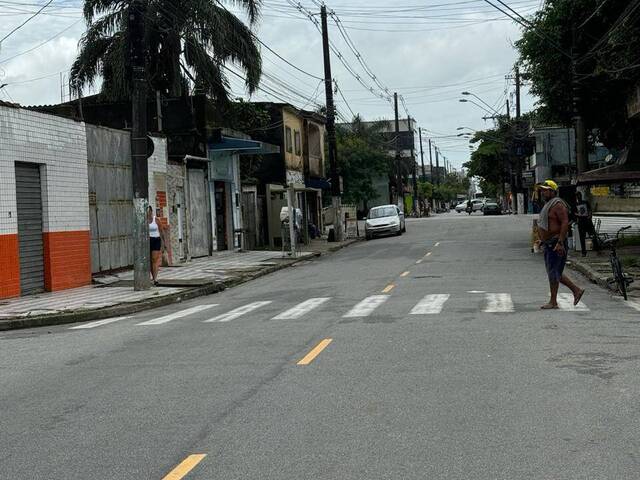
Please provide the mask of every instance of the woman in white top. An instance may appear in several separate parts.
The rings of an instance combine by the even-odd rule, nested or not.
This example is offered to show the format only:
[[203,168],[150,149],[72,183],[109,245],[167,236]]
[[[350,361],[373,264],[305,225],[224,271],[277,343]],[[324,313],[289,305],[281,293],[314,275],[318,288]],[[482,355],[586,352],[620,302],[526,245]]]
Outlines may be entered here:
[[154,285],[158,284],[157,279],[160,266],[162,259],[162,235],[164,232],[164,225],[158,221],[153,212],[153,208],[149,205],[147,216],[149,226],[150,248],[150,253],[151,273]]

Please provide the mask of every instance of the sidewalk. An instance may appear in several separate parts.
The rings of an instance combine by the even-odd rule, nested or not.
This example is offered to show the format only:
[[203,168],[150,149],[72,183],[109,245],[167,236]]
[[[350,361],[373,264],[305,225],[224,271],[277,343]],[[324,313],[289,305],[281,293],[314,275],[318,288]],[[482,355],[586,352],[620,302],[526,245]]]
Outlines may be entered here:
[[[599,253],[589,251],[587,257],[582,257],[580,252],[571,252],[569,259],[569,266],[583,274],[591,281],[606,289],[614,289],[608,283],[608,279],[612,277],[612,272],[607,252]],[[629,296],[640,298],[640,267],[624,267],[626,273],[632,276],[636,281],[630,285],[628,292]],[[640,247],[623,247],[618,250],[618,256],[622,259],[633,257],[640,258]]]
[[313,258],[336,251],[359,240],[355,239],[339,243],[330,243],[320,240],[314,241],[294,258],[278,251],[216,252],[213,256],[195,260],[183,265],[162,268],[159,277],[159,286],[143,292],[133,292],[133,270],[111,275],[95,276],[93,285],[59,292],[51,292],[0,301],[0,331],[4,330],[96,320],[125,315],[206,295],[212,294]]

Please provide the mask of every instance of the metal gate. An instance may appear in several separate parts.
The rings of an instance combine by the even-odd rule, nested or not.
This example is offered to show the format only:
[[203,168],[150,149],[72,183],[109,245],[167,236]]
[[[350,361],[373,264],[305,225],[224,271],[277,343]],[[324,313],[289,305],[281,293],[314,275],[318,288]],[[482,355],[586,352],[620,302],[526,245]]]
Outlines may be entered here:
[[42,207],[40,169],[38,164],[20,163],[16,162],[15,167],[18,229],[19,248],[21,293],[25,295],[43,292],[45,287],[44,276],[43,220],[42,215]]
[[210,217],[209,212],[210,202],[207,193],[208,190],[204,170],[200,169],[188,169],[189,206],[190,222],[190,252],[192,257],[201,257],[210,255],[211,243],[212,238],[210,224]]
[[88,172],[92,273],[115,270],[128,267],[133,264],[133,217],[130,145],[129,133],[87,125]]
[[242,214],[244,225],[243,224],[244,234],[244,249],[249,250],[254,250],[257,246],[257,222],[256,209],[257,205],[255,192],[242,192]]

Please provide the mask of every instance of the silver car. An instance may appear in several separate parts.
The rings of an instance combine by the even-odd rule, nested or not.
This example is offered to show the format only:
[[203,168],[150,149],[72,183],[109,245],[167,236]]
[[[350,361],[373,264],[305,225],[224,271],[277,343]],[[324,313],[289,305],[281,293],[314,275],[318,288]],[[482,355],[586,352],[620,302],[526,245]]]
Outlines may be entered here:
[[387,235],[391,234],[400,235],[406,231],[405,218],[404,214],[396,205],[386,205],[372,208],[369,213],[365,223],[365,236],[367,240],[380,235]]

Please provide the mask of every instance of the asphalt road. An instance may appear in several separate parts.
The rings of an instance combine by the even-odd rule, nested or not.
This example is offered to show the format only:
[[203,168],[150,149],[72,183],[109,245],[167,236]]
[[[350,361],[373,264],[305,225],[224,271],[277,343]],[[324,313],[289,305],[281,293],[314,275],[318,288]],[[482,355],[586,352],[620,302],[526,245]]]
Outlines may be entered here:
[[640,312],[592,285],[579,308],[542,312],[538,307],[548,299],[542,258],[529,253],[529,217],[444,216],[408,222],[407,235],[361,243],[318,261],[309,262],[216,295],[106,323],[0,333],[0,479],[95,479],[432,479],[489,480],[538,479],[637,479],[640,475]]

